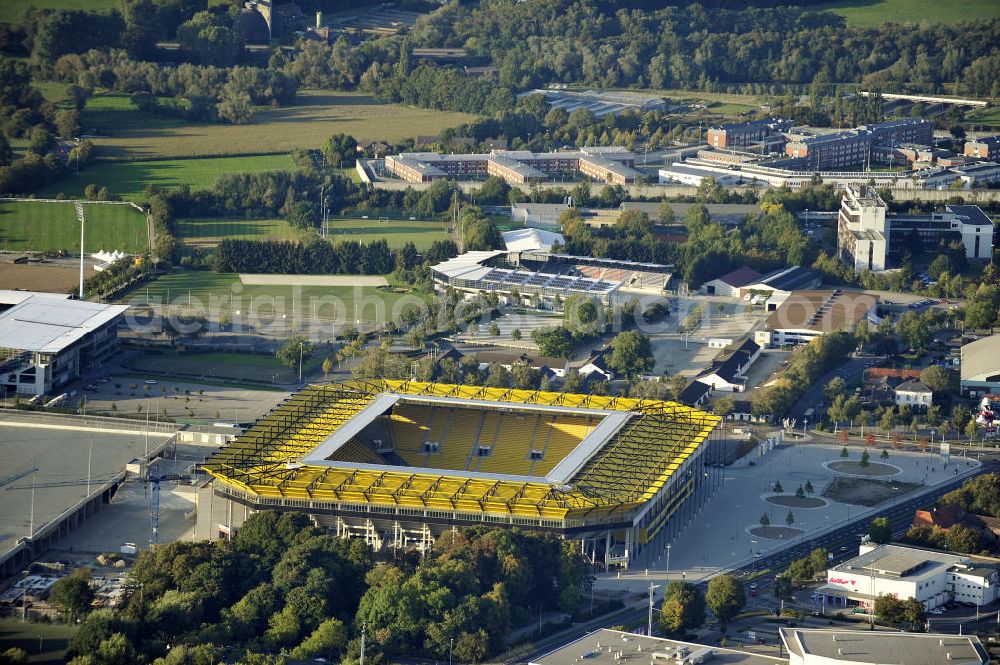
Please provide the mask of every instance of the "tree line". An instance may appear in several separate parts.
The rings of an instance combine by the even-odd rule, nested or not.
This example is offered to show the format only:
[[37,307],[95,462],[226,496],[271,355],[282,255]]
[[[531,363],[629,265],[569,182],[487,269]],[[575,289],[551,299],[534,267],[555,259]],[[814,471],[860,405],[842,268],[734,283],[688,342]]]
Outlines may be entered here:
[[[366,628],[365,657],[376,665],[401,656],[442,659],[451,653],[460,662],[476,663],[503,650],[510,628],[528,623],[538,611],[576,612],[592,580],[587,562],[571,543],[545,534],[477,527],[443,534],[424,556],[404,551],[387,561],[376,555],[363,541],[339,539],[312,525],[306,514],[263,511],[251,516],[230,541],[173,543],[141,554],[129,576],[130,595],[122,609],[91,611],[75,578],[63,584],[54,597],[67,610],[83,620],[70,642],[66,660],[75,665],[215,663],[221,660],[213,645],[228,644],[245,651],[240,663],[272,662],[266,654],[284,651],[296,659],[339,656],[356,660],[360,649],[362,628]],[[75,573],[86,588],[86,572]]]
[[755,391],[751,399],[753,415],[760,416],[782,417],[792,408],[807,388],[826,372],[841,364],[858,343],[854,334],[844,331],[835,331],[826,333],[795,349],[789,357],[788,366],[782,373],[781,377],[768,386]]
[[[218,272],[300,274],[351,274],[380,275],[392,272],[396,266],[398,257],[402,262],[403,252],[393,255],[385,238],[366,243],[351,241],[340,241],[333,243],[317,238],[305,243],[285,241],[249,240],[225,238],[219,242],[213,257],[215,267]],[[413,265],[400,264],[403,269],[411,269]]]

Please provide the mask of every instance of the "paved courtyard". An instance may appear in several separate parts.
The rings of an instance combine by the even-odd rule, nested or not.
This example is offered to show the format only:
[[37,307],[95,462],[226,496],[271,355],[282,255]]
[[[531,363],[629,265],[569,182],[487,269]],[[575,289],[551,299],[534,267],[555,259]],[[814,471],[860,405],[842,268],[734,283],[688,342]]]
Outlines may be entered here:
[[[861,505],[865,497],[858,494],[856,506],[823,496],[824,489],[837,479],[865,479],[862,474],[844,474],[829,468],[829,464],[844,461],[840,456],[841,446],[810,444],[779,446],[760,457],[755,449],[731,466],[720,469],[711,468],[709,479],[717,489],[671,544],[669,570],[674,578],[684,570],[689,580],[707,577],[719,571],[748,564],[754,550],[760,555],[767,555],[801,541],[806,541],[861,515],[871,514],[879,508]],[[878,481],[889,480],[882,487],[890,493],[889,501],[906,498],[908,484],[933,486],[970,471],[979,466],[976,460],[953,457],[946,467],[938,454],[891,451],[888,460],[880,460],[880,450],[871,450],[872,464],[884,462],[893,472],[889,475],[866,479]],[[667,570],[666,556],[662,555],[650,568],[650,576],[662,576]],[[807,501],[795,501],[795,491],[808,481],[814,488]],[[598,581],[598,588],[617,586],[621,581],[610,575]],[[859,461],[862,446],[849,446],[849,461]],[[761,517],[766,514],[771,528],[761,530]],[[773,490],[777,480],[783,490],[777,499]],[[785,521],[790,510],[794,519],[790,526]],[[645,573],[633,570],[632,575]]]

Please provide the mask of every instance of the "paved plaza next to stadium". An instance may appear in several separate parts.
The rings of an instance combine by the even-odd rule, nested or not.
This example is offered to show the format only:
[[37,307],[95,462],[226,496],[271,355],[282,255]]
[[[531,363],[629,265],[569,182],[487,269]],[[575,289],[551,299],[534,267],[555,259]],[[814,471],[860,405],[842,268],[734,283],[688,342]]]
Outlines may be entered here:
[[[867,469],[859,465],[863,446],[848,446],[849,458],[841,458],[841,446],[806,443],[786,443],[760,456],[757,448],[729,467],[708,469],[713,493],[670,543],[669,568],[665,551],[648,567],[650,577],[680,577],[683,571],[688,580],[703,579],[724,570],[749,564],[754,551],[760,557],[803,542],[885,507],[888,502],[908,499],[929,488],[975,471],[980,467],[975,459],[952,456],[946,465],[939,454],[893,451],[883,461],[880,449],[869,449],[871,461]],[[598,588],[620,585],[614,568],[610,574],[599,576]],[[800,500],[794,493],[809,481],[814,491]],[[630,576],[644,577],[647,563],[643,562],[629,570]],[[768,514],[770,526],[762,529],[761,516]],[[866,532],[869,520],[858,523],[858,532]],[[789,527],[785,521],[790,510],[795,519]],[[781,483],[781,494],[773,491],[776,481]]]

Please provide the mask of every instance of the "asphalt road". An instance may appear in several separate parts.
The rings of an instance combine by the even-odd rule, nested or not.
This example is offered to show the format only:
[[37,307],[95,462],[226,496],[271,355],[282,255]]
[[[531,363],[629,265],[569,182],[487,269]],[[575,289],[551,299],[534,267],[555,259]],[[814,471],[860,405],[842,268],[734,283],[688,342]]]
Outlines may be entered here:
[[823,389],[834,377],[841,377],[845,383],[850,384],[856,380],[860,380],[865,369],[869,367],[877,366],[885,360],[885,356],[871,356],[873,357],[852,358],[840,366],[826,373],[809,387],[790,411],[788,417],[797,420],[797,426],[801,427],[805,413],[810,408],[815,410],[814,418],[818,418],[822,411],[820,404],[824,402]]

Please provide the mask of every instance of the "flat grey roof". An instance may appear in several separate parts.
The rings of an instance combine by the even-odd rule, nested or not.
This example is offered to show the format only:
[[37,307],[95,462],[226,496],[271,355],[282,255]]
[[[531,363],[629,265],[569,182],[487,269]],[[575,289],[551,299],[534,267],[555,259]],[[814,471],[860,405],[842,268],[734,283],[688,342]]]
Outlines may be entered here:
[[993,223],[991,219],[979,206],[973,205],[949,205],[945,208],[962,218],[964,223],[972,225],[993,227]]
[[873,571],[876,577],[882,578],[887,577],[898,578],[917,573],[921,575],[940,566],[950,566],[967,561],[969,557],[949,553],[890,544],[876,546],[873,550],[843,562],[831,569],[843,572]]
[[89,333],[112,321],[129,307],[125,305],[109,305],[84,301],[70,300],[66,294],[1,290],[0,296],[0,347],[32,352],[57,353],[75,343]]
[[[711,657],[704,662],[711,663],[749,665],[787,665],[787,659],[756,654],[746,651],[647,636],[606,629],[601,629],[586,635],[564,646],[529,661],[529,665],[621,665],[626,662],[635,665],[650,662],[653,653],[667,654],[676,649],[685,649],[687,656],[699,652],[711,652]],[[671,659],[657,662],[673,664],[675,660]],[[621,660],[614,656],[621,651]]]
[[902,665],[983,665],[990,661],[977,636],[934,634],[791,628],[782,627],[779,631],[786,648],[800,658],[830,659],[824,662],[842,662],[855,664]]
[[1000,334],[982,338],[964,345],[960,348],[961,362],[960,372],[962,381],[981,381],[992,375],[1000,373]]
[[[10,416],[0,424],[0,455],[2,470],[0,474],[6,482],[0,490],[0,560],[17,545],[17,540],[28,535],[31,518],[32,484],[40,485],[68,481],[83,481],[78,483],[53,487],[39,487],[34,493],[34,530],[37,535],[66,511],[83,501],[87,495],[88,457],[90,458],[91,496],[111,482],[111,478],[122,471],[128,462],[143,455],[145,448],[145,435],[140,431],[128,434],[113,433],[100,430],[74,430],[35,426],[16,416]],[[154,450],[163,443],[167,435],[150,430],[149,449]],[[107,550],[117,550],[119,542],[108,542]],[[33,468],[39,469],[33,473],[24,473]]]

